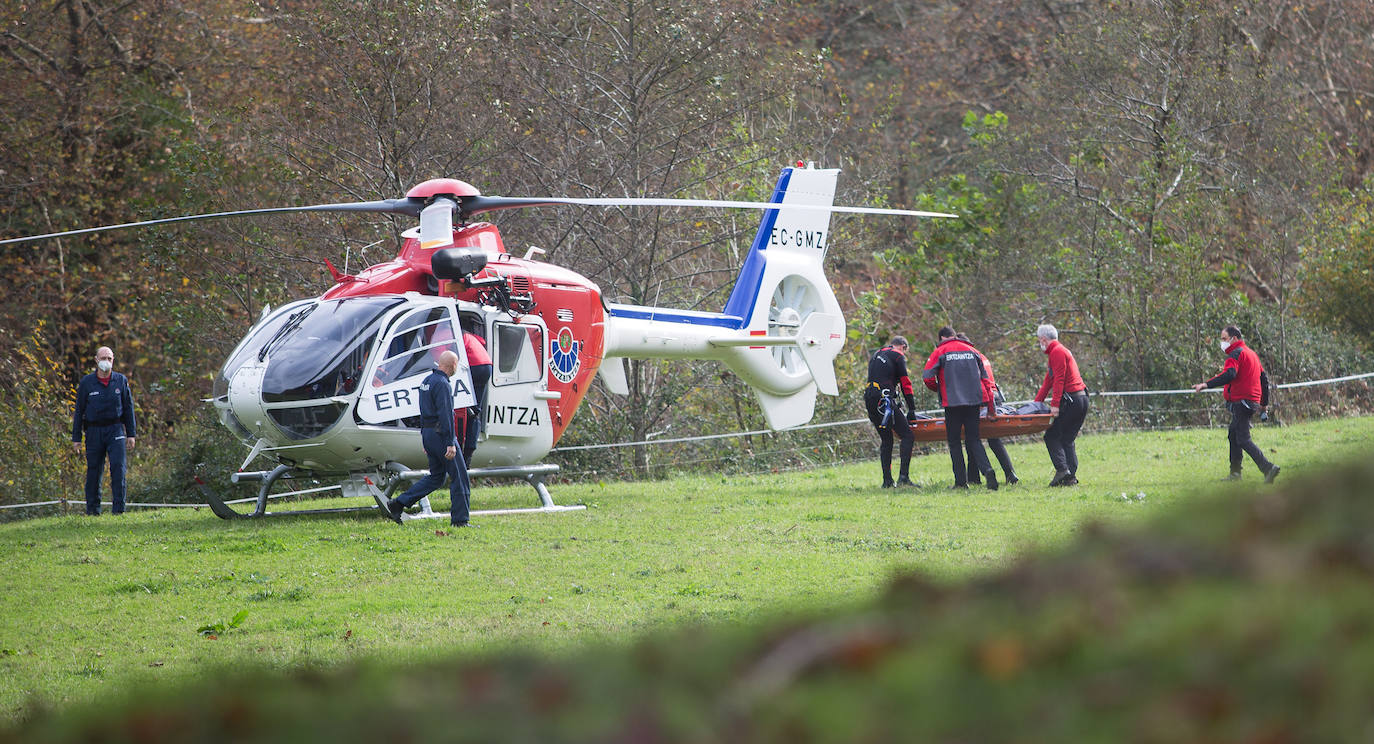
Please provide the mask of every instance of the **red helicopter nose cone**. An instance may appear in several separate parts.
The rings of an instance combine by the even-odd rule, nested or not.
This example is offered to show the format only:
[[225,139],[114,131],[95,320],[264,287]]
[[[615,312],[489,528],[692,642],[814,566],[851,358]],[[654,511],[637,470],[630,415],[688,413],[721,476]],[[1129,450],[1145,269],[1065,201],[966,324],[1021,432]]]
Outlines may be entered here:
[[455,179],[440,178],[425,181],[411,188],[405,195],[409,198],[418,198],[425,199],[440,194],[459,196],[480,196],[480,191],[475,187],[463,181]]

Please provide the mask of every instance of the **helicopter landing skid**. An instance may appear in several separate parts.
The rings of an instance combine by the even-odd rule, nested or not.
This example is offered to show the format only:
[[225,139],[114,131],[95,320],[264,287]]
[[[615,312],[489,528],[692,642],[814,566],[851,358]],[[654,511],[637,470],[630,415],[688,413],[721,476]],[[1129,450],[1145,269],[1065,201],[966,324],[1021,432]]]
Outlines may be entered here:
[[[288,465],[279,465],[270,471],[237,472],[231,475],[231,482],[237,484],[261,482],[257,496],[240,499],[226,500],[197,478],[197,482],[207,504],[215,515],[227,520],[264,517],[353,513],[371,511],[376,507],[347,507],[293,510],[280,512],[268,512],[267,506],[270,499],[307,495],[341,489],[344,495],[352,495],[354,477],[337,486],[325,486],[293,490],[282,493],[271,493],[272,487],[280,481],[311,477],[307,474],[292,473]],[[250,513],[240,513],[229,505],[255,502],[255,509]]]
[[[261,483],[256,497],[226,500],[203,482],[197,481],[207,504],[215,515],[227,520],[265,517],[380,512],[380,507],[400,486],[429,474],[427,470],[408,470],[394,464],[388,472],[348,475],[337,485],[290,490],[280,493],[271,493],[275,485],[299,478],[312,478],[311,474],[295,472],[287,465],[279,465],[269,471],[237,472],[230,477],[234,484]],[[561,506],[554,503],[544,482],[544,478],[559,471],[558,465],[544,463],[535,465],[480,468],[469,469],[470,478],[522,479],[534,489],[540,500],[537,507],[477,510],[470,513],[479,516],[526,513],[559,512],[585,509],[584,505]],[[371,499],[375,502],[367,506],[291,510],[275,512],[266,511],[270,499],[313,494],[338,490],[338,495],[345,498]],[[405,519],[449,518],[449,512],[435,512],[426,508],[422,514],[405,515]],[[237,512],[231,505],[254,502],[254,510],[250,513]],[[378,485],[385,484],[385,491]]]
[[[482,510],[472,510],[469,515],[476,516],[533,513],[542,513],[584,510],[586,505],[560,506],[554,502],[544,482],[544,477],[559,472],[559,465],[543,463],[534,465],[473,468],[468,470],[469,478],[522,479],[534,489],[540,500],[540,505],[535,507]],[[382,512],[382,506],[403,483],[410,482],[428,475],[428,470],[404,470],[395,472],[393,480],[378,500],[377,511]],[[423,512],[416,514],[402,514],[402,521],[430,519],[450,519],[450,513],[431,511],[425,498]]]

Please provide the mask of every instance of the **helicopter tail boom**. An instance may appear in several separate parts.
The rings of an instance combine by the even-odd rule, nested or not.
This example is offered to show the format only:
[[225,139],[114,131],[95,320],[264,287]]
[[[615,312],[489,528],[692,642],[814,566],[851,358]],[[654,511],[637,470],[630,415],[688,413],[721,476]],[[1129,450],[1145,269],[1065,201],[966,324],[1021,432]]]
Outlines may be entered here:
[[783,170],[771,201],[784,206],[766,211],[733,290],[722,313],[709,313],[625,305],[610,305],[607,320],[606,361],[612,368],[601,375],[615,393],[625,379],[617,357],[650,358],[706,358],[723,362],[755,390],[769,425],[778,429],[805,424],[813,416],[816,393],[839,394],[832,361],[844,345],[845,319],[822,268],[828,242],[829,214],[824,208],[832,204],[838,170],[797,167]]

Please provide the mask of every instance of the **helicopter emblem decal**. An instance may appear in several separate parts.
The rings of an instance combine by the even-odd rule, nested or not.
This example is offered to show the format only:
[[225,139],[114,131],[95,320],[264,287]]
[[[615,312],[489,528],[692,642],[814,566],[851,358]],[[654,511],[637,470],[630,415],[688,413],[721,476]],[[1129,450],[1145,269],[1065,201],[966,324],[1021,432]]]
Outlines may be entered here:
[[559,331],[556,343],[552,346],[550,354],[550,372],[559,381],[563,383],[569,383],[575,378],[581,366],[579,357],[582,343],[574,339],[572,332],[568,327],[564,327]]

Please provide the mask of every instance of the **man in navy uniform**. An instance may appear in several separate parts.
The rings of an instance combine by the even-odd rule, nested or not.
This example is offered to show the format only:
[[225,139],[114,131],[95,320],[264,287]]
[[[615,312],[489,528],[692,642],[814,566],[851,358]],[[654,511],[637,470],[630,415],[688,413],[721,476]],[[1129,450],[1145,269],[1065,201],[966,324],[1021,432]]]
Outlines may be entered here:
[[[906,364],[907,342],[903,336],[894,336],[889,343],[871,357],[868,370],[868,380],[864,395],[866,409],[871,422],[880,435],[880,461],[883,477],[882,488],[916,487],[909,477],[909,466],[914,444],[914,436],[908,424],[908,417],[914,415],[913,387],[909,379]],[[899,476],[895,483],[892,476],[891,465],[895,434],[901,439]],[[898,396],[905,398],[907,413],[903,413]]]
[[91,516],[100,514],[100,485],[104,463],[108,457],[111,479],[112,513],[121,515],[125,510],[126,480],[126,451],[134,449],[136,433],[135,412],[127,377],[113,370],[114,355],[111,348],[102,346],[96,352],[97,371],[84,376],[79,382],[75,395],[72,435],[73,450],[79,454],[84,433],[87,465],[85,485],[86,513]]
[[421,382],[419,397],[423,447],[428,458],[429,474],[415,483],[398,498],[383,500],[379,494],[375,497],[390,518],[399,524],[404,510],[442,485],[446,476],[450,478],[451,509],[450,514],[451,524],[455,527],[469,527],[469,510],[470,488],[466,465],[458,446],[454,430],[454,405],[451,379],[459,368],[459,359],[456,353],[446,350],[439,358],[436,368]]

